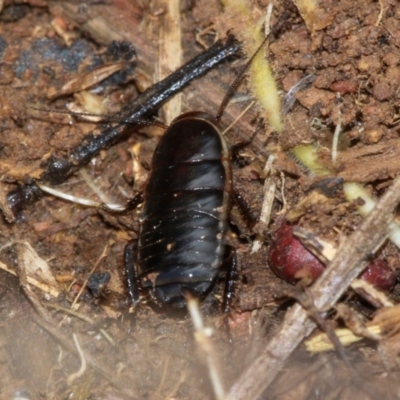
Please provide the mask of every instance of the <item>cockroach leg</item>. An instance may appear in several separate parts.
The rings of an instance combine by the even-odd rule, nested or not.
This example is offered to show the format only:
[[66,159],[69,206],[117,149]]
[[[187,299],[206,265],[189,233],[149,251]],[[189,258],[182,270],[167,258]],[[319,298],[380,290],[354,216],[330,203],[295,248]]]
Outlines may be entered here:
[[258,222],[258,218],[256,217],[248,204],[241,194],[235,189],[233,191],[233,195],[235,202],[238,207],[241,214],[247,225],[249,229],[252,229],[257,222]]
[[[229,314],[231,310],[233,295],[234,297],[234,292],[235,284],[237,280],[238,276],[238,265],[237,258],[236,249],[231,246],[227,246],[227,257],[225,261],[227,272],[225,280],[224,295],[223,294],[222,312],[224,313],[223,322],[226,331],[228,343],[231,345],[233,344],[233,340],[229,323]],[[231,353],[229,351],[228,356],[230,360]]]
[[250,145],[260,130],[260,129],[264,127],[264,123],[260,123],[253,132],[249,139],[233,144],[230,148],[232,156],[232,157],[235,161],[239,156],[238,152],[249,145]]
[[238,265],[236,251],[232,246],[228,246],[226,264],[227,262],[227,274],[225,280],[225,285],[223,298],[222,311],[226,314],[230,312],[231,308],[231,304],[234,293],[234,289],[238,276]]
[[135,268],[135,255],[137,251],[137,244],[138,244],[137,240],[132,240],[125,246],[124,253],[124,260],[126,279],[127,284],[128,288],[128,292],[131,300],[133,308],[134,310],[139,302],[140,295],[139,294],[139,289],[136,271]]

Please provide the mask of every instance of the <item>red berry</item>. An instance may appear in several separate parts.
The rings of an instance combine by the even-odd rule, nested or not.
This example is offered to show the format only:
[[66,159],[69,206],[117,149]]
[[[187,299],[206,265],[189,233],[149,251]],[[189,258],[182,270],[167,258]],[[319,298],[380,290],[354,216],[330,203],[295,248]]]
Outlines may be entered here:
[[[269,255],[270,267],[275,274],[282,279],[290,283],[294,283],[303,278],[307,278],[313,281],[319,277],[323,271],[325,267],[311,252],[306,249],[303,245],[293,234],[293,226],[284,223],[276,232],[275,238],[270,247]],[[396,282],[396,274],[388,265],[385,260],[374,260],[359,277],[371,284],[376,288],[382,290],[391,290]]]
[[270,266],[273,272],[279,277],[290,283],[294,283],[301,278],[309,278],[313,281],[321,275],[325,267],[314,255],[305,248],[302,244],[293,234],[293,227],[287,224],[283,224],[276,233],[276,236],[270,248],[269,256],[270,262]]
[[374,260],[361,275],[360,279],[364,280],[373,285],[377,289],[390,291],[394,286],[396,282],[397,278],[396,274],[389,266],[386,261],[380,259],[378,260]]

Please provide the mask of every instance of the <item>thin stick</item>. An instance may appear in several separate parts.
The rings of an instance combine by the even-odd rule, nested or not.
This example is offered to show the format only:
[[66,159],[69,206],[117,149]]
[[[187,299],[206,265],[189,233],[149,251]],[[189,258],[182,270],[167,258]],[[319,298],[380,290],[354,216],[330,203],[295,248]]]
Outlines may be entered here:
[[[95,322],[93,319],[85,315],[74,310],[63,307],[57,304],[47,303],[43,304],[48,308],[51,308],[72,315],[85,321],[93,325]],[[112,346],[116,346],[116,344],[113,338],[103,329],[99,329],[99,331],[104,337]]]
[[107,244],[104,249],[103,252],[97,261],[88,275],[82,286],[80,290],[76,296],[70,308],[73,309],[74,309],[75,306],[81,295],[83,291],[86,287],[90,277],[94,272],[100,263],[102,259],[106,257],[108,249],[108,244]]
[[[37,280],[34,277],[27,275],[26,278],[27,283],[32,285],[33,286],[54,297],[58,297],[60,293],[60,291],[53,287]],[[18,277],[18,273],[16,272],[5,264],[1,262],[0,263],[0,269],[5,271],[9,273],[14,276]]]
[[62,199],[68,201],[82,205],[90,207],[94,207],[99,208],[103,207],[104,205],[111,210],[116,211],[122,211],[126,208],[119,204],[106,204],[97,201],[84,198],[77,197],[73,195],[69,194],[63,192],[45,185],[37,183],[37,186],[43,191],[54,196]]
[[[181,67],[183,54],[182,43],[182,30],[180,6],[179,1],[173,0],[164,0],[159,2],[159,6],[165,7],[166,12],[163,17],[163,22],[160,27],[159,38],[158,77],[157,81],[165,78],[171,70],[172,71],[176,70]],[[164,118],[166,124],[169,125],[172,121],[175,118],[182,113],[182,93],[178,93],[167,103],[163,106]]]
[[79,170],[79,173],[85,182],[94,193],[99,197],[102,202],[106,204],[111,203],[111,202],[107,195],[100,190],[100,188],[98,188],[85,169],[84,170],[83,168]]
[[383,0],[379,0],[380,11],[376,22],[375,24],[376,28],[381,23],[384,13],[384,9],[385,9],[384,5],[384,1]]
[[[272,171],[272,164],[275,158],[275,157],[272,153],[268,159],[265,166],[263,171],[267,176],[264,182],[263,193],[263,199],[261,211],[259,221],[268,226],[269,224],[272,209],[275,196],[276,188],[275,176],[271,173]],[[265,238],[262,234],[258,234],[255,239],[252,246],[251,253],[259,251]]]
[[207,364],[211,382],[214,390],[215,398],[218,400],[225,400],[226,398],[225,391],[219,374],[217,365],[218,365],[216,353],[211,338],[211,329],[204,327],[198,304],[198,300],[187,295],[187,305],[195,330],[195,339],[199,347],[203,354]]
[[58,311],[64,312],[70,315],[72,315],[91,324],[94,324],[95,322],[93,319],[85,315],[74,310],[69,309],[61,306],[59,304],[55,304],[48,302],[44,303],[45,307],[57,310]]
[[335,165],[337,160],[338,151],[337,151],[340,133],[341,133],[341,119],[340,110],[339,113],[339,119],[334,132],[332,143],[332,164]]
[[222,135],[224,135],[240,120],[250,109],[255,103],[254,99],[240,114],[223,132],[222,131]]
[[72,374],[67,378],[67,383],[70,387],[74,380],[78,379],[79,378],[83,375],[86,370],[87,365],[85,356],[75,333],[73,333],[73,339],[79,356],[81,361],[81,365],[79,370]]

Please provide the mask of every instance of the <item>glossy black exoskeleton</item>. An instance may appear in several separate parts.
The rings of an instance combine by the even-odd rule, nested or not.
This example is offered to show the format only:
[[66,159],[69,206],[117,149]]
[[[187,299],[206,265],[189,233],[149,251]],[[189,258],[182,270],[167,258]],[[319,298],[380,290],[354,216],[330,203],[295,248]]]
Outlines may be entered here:
[[143,195],[144,202],[140,217],[140,231],[135,251],[132,247],[127,248],[126,257],[133,259],[137,281],[129,281],[131,292],[134,302],[138,300],[137,282],[141,288],[149,292],[152,298],[159,303],[168,303],[175,307],[185,306],[184,290],[189,290],[201,296],[207,293],[220,271],[221,265],[226,254],[226,236],[232,191],[232,179],[230,149],[221,133],[214,123],[215,118],[201,112],[190,112],[180,116],[173,121],[162,137],[153,155],[152,170]]

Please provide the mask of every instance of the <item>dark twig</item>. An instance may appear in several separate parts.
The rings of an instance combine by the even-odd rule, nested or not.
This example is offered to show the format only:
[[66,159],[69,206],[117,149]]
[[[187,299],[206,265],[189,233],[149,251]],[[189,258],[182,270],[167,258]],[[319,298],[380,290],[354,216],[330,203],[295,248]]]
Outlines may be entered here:
[[[237,53],[241,47],[239,43],[231,37],[224,43],[218,42],[160,82],[152,86],[114,116],[120,117],[122,121],[132,121],[142,119],[158,110],[169,98],[181,90],[192,81],[212,69],[220,62]],[[86,135],[79,146],[71,151],[67,157],[63,158],[54,155],[46,162],[40,181],[53,186],[61,183],[79,168],[86,164],[102,150],[107,149],[126,138],[132,125],[122,122],[112,126],[109,124],[103,125]],[[10,207],[15,214],[27,203],[33,202],[42,196],[40,189],[31,181],[8,193],[7,198]]]

